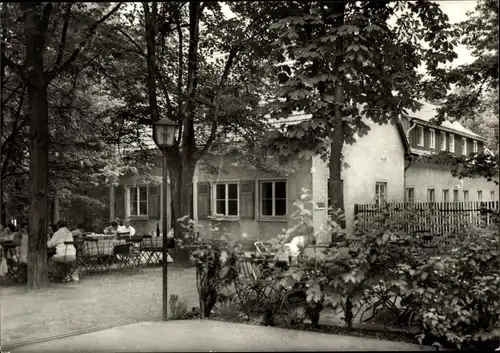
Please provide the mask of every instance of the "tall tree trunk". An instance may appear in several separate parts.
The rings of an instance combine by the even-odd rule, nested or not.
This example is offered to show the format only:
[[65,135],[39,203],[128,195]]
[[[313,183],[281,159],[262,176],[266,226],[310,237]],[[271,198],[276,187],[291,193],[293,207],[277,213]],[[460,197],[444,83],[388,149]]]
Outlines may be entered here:
[[[4,124],[4,98],[4,89],[5,67],[6,66],[2,59],[0,62],[0,126],[0,165],[3,165],[3,152],[4,134],[3,130]],[[3,180],[0,176],[0,223],[5,227],[7,223],[6,210],[4,203],[4,195]],[[0,45],[0,57],[4,57],[6,42],[6,26],[2,26],[1,40]],[[4,9],[0,15],[1,16],[0,21],[4,21],[6,15]]]
[[188,247],[182,249],[176,246],[175,253],[175,262],[184,265],[188,265],[190,262],[190,256],[189,241],[187,245],[184,241],[185,237],[185,217],[192,218],[194,217],[191,213],[192,195],[190,193],[196,162],[191,160],[174,162],[172,158],[169,159],[169,171],[171,186],[172,204],[173,208],[172,212],[175,218],[173,219],[174,232],[176,239],[182,239],[184,244]]
[[42,3],[21,3],[24,11],[24,21],[26,41],[26,66],[29,113],[29,149],[30,161],[29,165],[30,187],[29,228],[28,273],[28,290],[46,287],[48,283],[47,268],[47,252],[48,210],[48,118],[47,83],[44,76],[43,57],[45,46],[45,35],[48,19],[46,18],[50,12],[50,3],[42,10]]
[[[331,197],[332,208],[333,212],[331,213],[332,221],[344,228],[345,224],[342,217],[338,217],[344,212],[343,194],[341,177],[342,163],[342,149],[344,142],[344,126],[342,108],[344,101],[344,93],[341,83],[337,80],[334,87],[335,103],[336,102],[333,126],[333,130],[330,135],[331,139],[329,165],[329,171],[330,177],[329,190]],[[344,25],[345,1],[329,1],[328,6],[332,23],[336,28]],[[339,68],[343,61],[343,55],[337,55],[335,62],[335,71]],[[344,49],[340,38],[336,42],[337,52],[341,53]],[[336,234],[332,234],[332,242],[335,235]]]

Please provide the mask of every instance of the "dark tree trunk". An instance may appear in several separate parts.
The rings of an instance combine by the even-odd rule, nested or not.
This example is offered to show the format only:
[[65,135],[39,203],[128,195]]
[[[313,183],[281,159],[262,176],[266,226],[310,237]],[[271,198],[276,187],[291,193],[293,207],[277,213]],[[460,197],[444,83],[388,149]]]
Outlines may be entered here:
[[[344,212],[343,194],[341,177],[342,163],[342,149],[344,142],[344,129],[343,114],[341,106],[344,102],[344,94],[342,86],[340,82],[336,81],[334,89],[335,101],[336,105],[335,110],[333,126],[333,131],[331,134],[331,140],[329,164],[330,181],[329,185],[333,212],[331,213],[332,221],[336,223],[343,228],[346,227],[342,217],[338,217]],[[336,15],[335,17],[331,16],[330,18],[334,26],[339,27],[344,24],[345,1],[332,1],[328,3],[330,15]],[[343,61],[343,55],[336,56],[335,68],[339,68]],[[340,38],[336,44],[339,54],[344,49]],[[332,238],[336,235],[333,233]]]
[[[0,144],[1,148],[0,153],[0,165],[3,165],[3,154],[4,134],[3,130],[4,124],[4,93],[5,64],[2,59],[0,62],[0,114]],[[4,197],[3,178],[0,178],[0,223],[4,226],[6,226],[7,222],[6,208],[4,204]],[[0,45],[0,57],[3,57],[5,52],[6,38],[6,27],[2,25],[2,39]],[[5,11],[2,11],[0,21],[3,21],[5,16]]]
[[[28,273],[28,290],[46,287],[48,283],[47,270],[47,250],[46,246],[48,226],[48,118],[47,83],[44,75],[43,56],[45,45],[45,33],[48,20],[46,20],[47,10],[50,14],[49,8],[42,9],[42,3],[21,3],[24,11],[24,21],[26,41],[26,65],[29,112],[29,149],[30,161],[29,165],[30,187],[29,228]],[[45,7],[51,7],[50,3]]]
[[173,207],[172,212],[174,216],[173,223],[175,238],[183,240],[183,244],[188,246],[186,248],[182,249],[176,245],[175,252],[175,262],[183,265],[190,265],[190,257],[189,242],[185,243],[185,222],[186,216],[192,220],[193,216],[191,212],[192,197],[190,191],[196,163],[190,160],[186,161],[175,162],[170,159],[169,162],[169,172],[171,184],[172,205]]

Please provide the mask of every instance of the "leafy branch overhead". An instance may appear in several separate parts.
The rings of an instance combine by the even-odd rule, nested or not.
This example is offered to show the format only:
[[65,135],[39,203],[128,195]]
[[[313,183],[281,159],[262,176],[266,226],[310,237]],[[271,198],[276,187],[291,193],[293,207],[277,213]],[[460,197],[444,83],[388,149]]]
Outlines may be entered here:
[[497,185],[499,185],[499,156],[488,153],[471,154],[467,156],[459,155],[447,152],[440,152],[439,154],[420,156],[415,161],[425,163],[450,166],[452,175],[460,179],[467,178],[485,178],[489,181],[493,182]]

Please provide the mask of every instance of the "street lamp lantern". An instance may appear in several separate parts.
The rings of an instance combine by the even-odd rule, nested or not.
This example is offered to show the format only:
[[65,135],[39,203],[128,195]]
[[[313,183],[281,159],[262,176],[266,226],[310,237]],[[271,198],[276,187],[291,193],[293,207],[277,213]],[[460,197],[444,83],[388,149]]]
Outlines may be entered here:
[[[168,149],[174,145],[177,127],[178,124],[167,118],[164,118],[157,121],[153,124],[153,138],[156,144],[163,154],[163,193],[162,197],[163,201],[162,228],[163,228],[162,235],[163,244],[162,249],[162,263],[163,261],[162,282],[163,320],[167,322],[168,312],[167,306],[168,302],[168,271],[167,273],[168,263],[168,236],[167,238],[168,230],[167,210],[168,204],[167,199],[168,181],[168,176],[167,153]],[[159,236],[158,231],[157,234]]]
[[165,117],[165,118],[161,119],[157,121],[153,124],[153,134],[154,140],[159,149],[163,149],[174,146],[176,132],[177,128],[177,123]]

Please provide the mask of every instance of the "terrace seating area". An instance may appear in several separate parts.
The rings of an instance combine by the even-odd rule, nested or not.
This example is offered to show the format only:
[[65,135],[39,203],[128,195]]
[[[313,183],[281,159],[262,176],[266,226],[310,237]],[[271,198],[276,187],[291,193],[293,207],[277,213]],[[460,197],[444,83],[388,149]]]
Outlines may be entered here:
[[[71,242],[64,242],[65,245],[73,245],[76,250],[76,258],[69,255],[56,264],[48,260],[49,275],[49,280],[53,282],[63,282],[74,273],[78,273],[80,277],[87,275],[106,273],[111,271],[132,270],[150,266],[159,266],[163,264],[162,252],[163,244],[163,238],[149,235],[119,236],[110,236],[92,233],[88,234]],[[5,241],[0,243],[2,249],[0,257],[6,259],[7,271],[3,283],[24,283],[26,279],[26,264],[21,262],[17,246],[13,241]],[[52,256],[53,249],[48,249],[48,259]],[[174,262],[170,256],[166,259],[169,263]]]

